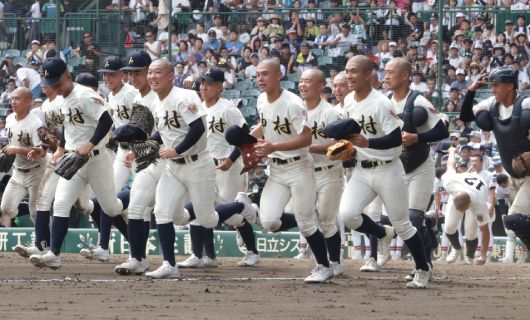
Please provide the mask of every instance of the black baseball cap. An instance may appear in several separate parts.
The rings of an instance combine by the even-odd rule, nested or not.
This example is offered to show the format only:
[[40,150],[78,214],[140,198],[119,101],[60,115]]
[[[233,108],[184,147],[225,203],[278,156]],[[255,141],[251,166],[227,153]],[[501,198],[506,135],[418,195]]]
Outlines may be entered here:
[[201,91],[200,90],[200,87],[202,80],[203,79],[199,78],[197,79],[193,82],[193,83],[191,87],[191,89],[197,92]]
[[55,85],[59,81],[61,76],[67,71],[67,65],[63,60],[58,57],[53,57],[45,60],[45,61],[42,67],[42,71],[43,77],[40,84],[47,86],[51,86]]
[[348,139],[355,133],[360,133],[361,129],[358,123],[351,119],[345,119],[341,120],[337,120],[332,122],[322,129],[322,133],[324,133],[328,138],[332,138],[337,140],[342,139]]
[[89,87],[93,87],[97,88],[99,85],[97,78],[93,75],[89,73],[85,72],[84,73],[80,73],[77,77],[76,76],[75,83],[85,86]]
[[121,70],[126,71],[130,71],[139,70],[143,69],[148,68],[152,61],[152,60],[148,53],[144,51],[138,50],[134,51],[127,56],[127,64],[125,67],[121,68]]
[[225,82],[224,71],[216,67],[207,69],[205,73],[201,78],[207,82],[211,83],[220,82]]
[[122,61],[119,57],[115,56],[108,56],[104,61],[103,68],[96,71],[99,73],[114,73],[120,71],[124,66],[123,62]]

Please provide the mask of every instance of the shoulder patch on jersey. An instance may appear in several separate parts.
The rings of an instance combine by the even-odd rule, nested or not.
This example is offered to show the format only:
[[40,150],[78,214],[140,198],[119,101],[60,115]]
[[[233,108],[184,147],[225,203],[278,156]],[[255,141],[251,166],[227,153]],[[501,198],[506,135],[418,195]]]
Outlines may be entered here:
[[398,115],[392,110],[389,111],[389,112],[391,116],[392,116],[397,119],[400,119]]
[[428,110],[433,113],[436,114],[438,113],[437,109],[434,107],[429,107]]
[[99,105],[104,105],[104,101],[101,99],[93,97],[93,98],[90,99],[95,103]]
[[197,105],[196,105],[192,103],[188,104],[187,103],[187,108],[191,113],[196,114],[198,112],[198,108]]

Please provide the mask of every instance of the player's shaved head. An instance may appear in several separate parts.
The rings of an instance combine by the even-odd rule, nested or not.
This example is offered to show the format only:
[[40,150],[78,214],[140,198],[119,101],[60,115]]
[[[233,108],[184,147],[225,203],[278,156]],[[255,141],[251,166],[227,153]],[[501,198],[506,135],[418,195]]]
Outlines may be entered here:
[[173,66],[171,62],[169,60],[165,59],[160,59],[151,63],[151,66],[159,66],[164,68],[166,72],[170,73],[173,72]]
[[268,58],[261,61],[258,66],[262,66],[264,68],[268,69],[269,71],[274,73],[281,72],[281,68],[279,59],[275,58]]
[[314,69],[309,69],[303,72],[302,76],[310,77],[311,78],[316,82],[321,84],[325,84],[325,76],[323,72],[321,70],[313,68]]
[[31,101],[32,99],[32,91],[25,87],[19,87],[13,91],[12,95],[16,95],[22,99],[26,101],[28,100]]
[[357,55],[353,57],[348,61],[348,64],[353,63],[354,63],[364,72],[371,72],[373,68],[373,64],[367,56],[363,55]]
[[151,90],[155,91],[160,97],[164,98],[172,90],[173,86],[173,66],[170,61],[165,59],[161,59],[155,61],[151,63],[149,67],[147,76],[150,87],[151,85]]
[[406,59],[401,57],[397,57],[390,60],[387,64],[389,64],[393,65],[396,71],[401,73],[403,72],[407,72],[409,76],[410,75],[412,71],[412,64]]
[[302,99],[308,103],[308,108],[313,107],[313,104],[317,104],[321,99],[320,94],[325,85],[325,77],[324,73],[320,70],[316,69],[308,69],[302,73],[298,86],[300,95]]
[[469,194],[465,192],[458,192],[458,193],[454,195],[453,200],[454,205],[457,210],[461,212],[465,211],[469,208],[471,201]]

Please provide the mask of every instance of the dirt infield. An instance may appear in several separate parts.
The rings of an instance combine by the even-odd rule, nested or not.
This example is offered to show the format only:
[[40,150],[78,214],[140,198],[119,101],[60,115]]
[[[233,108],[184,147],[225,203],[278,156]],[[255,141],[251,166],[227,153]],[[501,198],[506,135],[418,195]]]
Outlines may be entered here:
[[[304,284],[303,279],[314,265],[310,260],[300,261],[292,259],[264,259],[259,267],[251,268],[237,267],[235,258],[219,258],[222,264],[218,268],[206,269],[180,269],[184,280],[149,280],[142,276],[118,276],[112,269],[126,256],[115,256],[107,263],[87,261],[76,255],[64,255],[62,268],[56,271],[34,268],[29,262],[13,253],[0,254],[0,311],[3,319],[157,319],[169,317],[180,319],[376,319],[527,319],[530,312],[528,297],[530,286],[530,265],[503,265],[496,263],[483,266],[472,266],[437,264],[430,290],[406,290],[403,276],[411,269],[411,261],[391,262],[379,273],[359,273],[360,261],[344,261],[347,276],[321,285]],[[152,264],[158,266],[160,258],[151,258]]]

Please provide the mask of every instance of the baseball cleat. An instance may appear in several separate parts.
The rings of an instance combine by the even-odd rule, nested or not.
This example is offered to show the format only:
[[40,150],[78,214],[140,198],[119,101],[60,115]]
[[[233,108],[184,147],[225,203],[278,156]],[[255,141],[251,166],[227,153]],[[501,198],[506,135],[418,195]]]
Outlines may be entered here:
[[175,279],[180,278],[180,274],[176,265],[175,266],[171,266],[168,261],[163,261],[163,264],[157,269],[151,272],[148,272],[144,275],[152,279]]
[[16,245],[14,249],[14,251],[18,253],[21,257],[25,258],[29,258],[32,255],[40,255],[44,253],[43,251],[39,250],[36,246],[28,247],[20,245]]
[[330,268],[332,269],[334,277],[338,277],[343,276],[344,272],[344,268],[342,266],[339,262],[330,262]]
[[461,260],[462,258],[462,250],[457,250],[453,248],[451,248],[451,250],[446,260],[447,263],[454,263]]
[[380,268],[377,263],[375,259],[376,258],[370,258],[368,259],[362,267],[361,265],[360,271],[365,272],[379,272],[380,270]]
[[213,259],[207,256],[203,256],[202,261],[203,259],[203,267],[211,268],[219,266],[218,265],[218,263],[216,259]]
[[357,251],[352,255],[351,260],[362,260],[363,258],[362,253],[359,251]]
[[29,257],[29,261],[35,266],[39,268],[50,268],[54,270],[60,268],[61,266],[61,260],[60,256],[56,256],[52,251],[48,251],[47,253],[41,255],[37,254],[34,254]]
[[411,272],[404,277],[406,281],[410,281],[414,280],[415,275],[416,271],[414,268]]
[[431,269],[429,267],[429,271],[425,271],[420,269],[416,270],[413,280],[406,284],[406,287],[409,288],[413,289],[418,288],[427,288],[427,285],[431,277],[432,273]]
[[200,268],[204,267],[204,263],[202,258],[198,258],[196,255],[192,254],[190,257],[185,260],[181,262],[177,263],[177,267],[178,266],[182,268]]
[[321,283],[325,282],[331,278],[333,277],[333,271],[330,267],[326,267],[320,264],[319,264],[312,270],[311,275],[310,275],[304,279],[304,282],[309,283]]
[[97,260],[103,262],[109,261],[108,260],[110,256],[109,251],[102,248],[102,247],[99,246],[93,249],[82,249],[80,252],[81,256],[82,256],[87,259],[92,260]]
[[385,231],[386,229],[386,234],[384,238],[378,239],[377,263],[378,266],[380,267],[384,266],[390,257],[390,244],[394,236],[394,228],[390,226],[384,225]]
[[473,265],[473,258],[466,256],[464,256],[462,263],[464,265]]
[[447,253],[442,253],[440,257],[435,261],[439,262],[446,262],[447,257]]
[[129,260],[115,267],[116,274],[117,273],[121,275],[127,275],[134,274],[139,275],[146,271],[145,270],[145,269],[142,262],[137,260],[136,258],[130,258]]
[[238,266],[247,267],[249,266],[253,266],[257,265],[260,261],[260,255],[255,253],[251,251],[248,251],[241,261],[238,262]]
[[149,260],[147,258],[143,258],[141,262],[142,265],[144,270],[145,271],[149,270],[150,264]]
[[257,209],[253,206],[251,201],[247,195],[243,192],[239,192],[236,197],[235,201],[244,205],[244,208],[241,214],[245,219],[248,222],[252,224],[256,223],[256,219],[258,214]]
[[498,261],[502,262],[500,263],[510,264],[514,263],[514,259],[513,256],[506,256]]
[[305,251],[299,250],[299,252],[294,258],[294,259],[301,260],[307,259],[309,258],[309,254]]

